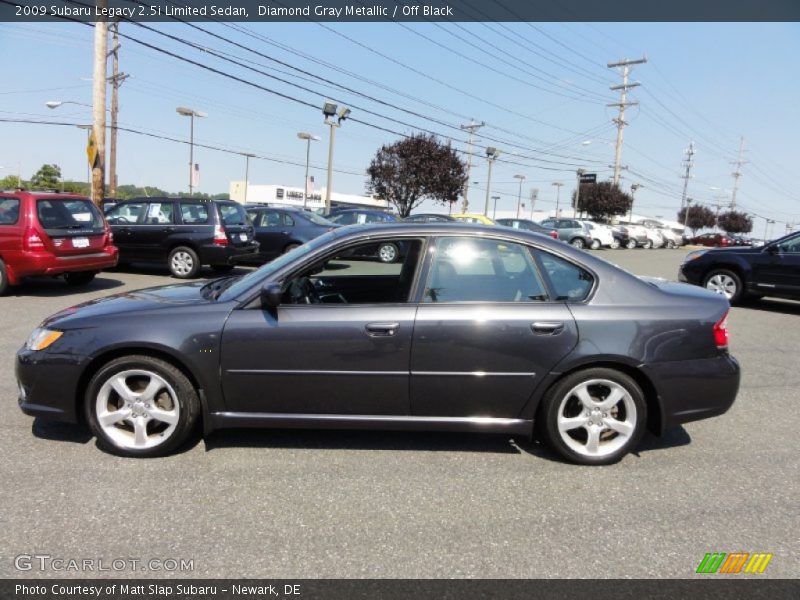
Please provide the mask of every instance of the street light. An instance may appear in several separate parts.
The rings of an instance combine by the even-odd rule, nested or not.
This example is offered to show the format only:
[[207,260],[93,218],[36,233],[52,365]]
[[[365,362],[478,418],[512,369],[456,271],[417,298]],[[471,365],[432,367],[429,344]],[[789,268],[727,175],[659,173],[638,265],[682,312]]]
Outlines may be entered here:
[[305,171],[304,192],[304,208],[307,208],[308,194],[309,161],[310,155],[310,145],[311,141],[318,141],[321,139],[319,136],[304,132],[299,132],[296,137],[307,141],[306,165]]
[[633,223],[632,216],[633,206],[635,193],[640,187],[644,187],[640,184],[635,183],[631,185],[631,204],[628,221]]
[[557,195],[555,213],[555,217],[558,218],[559,216],[559,208],[560,194],[560,190],[565,184],[561,182],[553,182],[552,185],[557,187]]
[[[331,206],[331,197],[333,168],[333,157],[335,138],[335,128],[340,127],[343,121],[347,119],[351,113],[351,109],[344,107],[340,108],[332,102],[326,101],[323,106],[322,111],[325,118],[324,122],[330,126],[330,137],[326,189],[326,193],[324,213],[326,216],[330,214]],[[335,121],[333,117],[337,117]]]
[[500,196],[499,195],[495,195],[490,197],[494,200],[493,207],[493,212],[492,219],[495,219],[496,215],[496,208],[497,202],[500,198]]
[[521,204],[521,197],[523,181],[526,179],[525,175],[516,174],[512,177],[519,179],[519,191],[516,218],[519,218],[520,214]]
[[57,108],[65,104],[72,104],[85,107],[92,108],[92,105],[85,103],[74,101],[69,100],[65,101],[59,100],[52,100],[45,103],[48,108],[53,109]]
[[242,154],[246,159],[245,185],[244,188],[244,204],[248,203],[247,202],[247,198],[249,185],[249,162],[250,158],[254,158],[256,155],[249,153],[244,153]]
[[177,107],[176,111],[179,115],[190,117],[190,150],[189,173],[189,195],[191,196],[193,192],[193,139],[194,119],[195,117],[204,118],[208,116],[206,112],[200,112],[190,108],[182,107]]
[[488,216],[490,194],[491,190],[491,180],[492,166],[494,161],[499,156],[500,152],[494,147],[487,147],[486,152],[488,164],[488,173],[486,195],[484,215]]

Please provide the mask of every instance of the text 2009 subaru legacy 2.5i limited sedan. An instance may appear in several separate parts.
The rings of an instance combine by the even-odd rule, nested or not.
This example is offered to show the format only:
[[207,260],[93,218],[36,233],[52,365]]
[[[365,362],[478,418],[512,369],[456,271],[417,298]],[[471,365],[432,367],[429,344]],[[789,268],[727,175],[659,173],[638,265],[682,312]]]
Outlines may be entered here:
[[[540,434],[559,454],[579,464],[610,464],[635,448],[646,428],[660,434],[667,427],[724,413],[732,405],[739,386],[739,364],[728,354],[726,320],[729,304],[724,297],[694,286],[639,278],[596,257],[539,234],[505,228],[442,223],[343,227],[325,234],[246,275],[117,294],[69,308],[47,319],[18,352],[16,367],[22,411],[30,415],[88,424],[103,448],[125,456],[160,456],[176,449],[201,422],[204,431],[234,427],[304,427],[483,431],[522,435]],[[407,249],[401,261],[385,263],[362,248],[388,242]]]

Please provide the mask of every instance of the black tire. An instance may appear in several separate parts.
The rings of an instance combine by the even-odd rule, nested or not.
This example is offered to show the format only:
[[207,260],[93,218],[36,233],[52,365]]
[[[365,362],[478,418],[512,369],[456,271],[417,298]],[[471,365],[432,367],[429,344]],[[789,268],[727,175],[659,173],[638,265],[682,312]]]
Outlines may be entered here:
[[302,244],[296,243],[291,243],[286,246],[283,251],[284,254],[289,252],[300,246]]
[[628,249],[634,249],[638,246],[636,240],[631,238],[628,241],[624,246]]
[[219,264],[217,265],[211,265],[212,270],[218,273],[227,273],[232,271],[235,267],[235,265],[223,264]]
[[597,250],[601,248],[601,243],[598,239],[593,239],[590,245],[590,249],[595,250]]
[[576,237],[570,241],[570,245],[571,245],[576,248],[583,249],[586,247],[586,243],[584,239],[579,237]]
[[82,271],[80,272],[69,272],[64,275],[65,280],[68,285],[77,286],[86,285],[93,281],[97,273],[93,271]]
[[167,261],[169,270],[174,277],[181,279],[189,279],[197,276],[200,270],[201,266],[198,255],[192,248],[185,246],[178,246],[171,251]]
[[380,244],[377,250],[377,255],[380,261],[384,263],[394,263],[399,259],[400,253],[396,244],[389,242]]
[[[550,447],[570,462],[585,465],[605,465],[617,462],[626,454],[636,448],[645,432],[647,420],[647,404],[641,388],[629,375],[610,368],[590,368],[567,375],[547,391],[537,417],[537,426],[542,436]],[[605,390],[611,391],[610,385],[620,388],[627,394],[610,409],[600,409],[599,404],[593,409],[600,412],[586,416],[589,412],[571,391],[590,382],[607,382],[590,384],[589,388],[593,407],[602,396]],[[572,441],[566,442],[559,430],[559,412],[563,410],[566,418],[589,419],[590,426],[576,426],[562,434]],[[582,446],[581,433],[585,434],[588,449],[589,430],[596,427],[599,442],[597,455],[592,455],[574,449]],[[613,420],[618,421],[630,429],[628,434],[619,433],[603,425]],[[571,416],[576,409],[578,417]]]
[[645,249],[652,249],[653,247],[653,242],[649,239],[644,242],[642,247]]
[[0,296],[4,295],[8,291],[10,287],[5,264],[0,258]]
[[744,301],[746,294],[745,294],[742,281],[738,274],[730,270],[724,269],[715,269],[706,274],[703,280],[703,287],[710,290],[725,296],[732,305]]
[[[98,446],[105,451],[120,456],[143,458],[162,456],[172,453],[186,441],[195,429],[200,413],[200,402],[195,388],[183,372],[168,362],[145,355],[132,355],[113,360],[99,369],[89,383],[84,400],[84,410],[87,423],[97,439]],[[100,425],[97,412],[100,394],[108,380],[126,371],[142,371],[156,374],[168,384],[174,392],[177,400],[178,414],[177,422],[167,437],[162,441],[158,441],[158,427],[163,424],[155,418],[147,427],[151,432],[146,439],[155,441],[156,445],[140,448],[128,447],[113,437]],[[133,425],[122,421],[114,425],[113,433],[120,439],[135,438]],[[153,405],[163,400],[164,396],[174,402],[166,387],[154,397]],[[121,403],[121,397],[109,393],[108,398]],[[130,381],[137,376],[131,375],[126,381]],[[113,409],[121,410],[124,406]]]

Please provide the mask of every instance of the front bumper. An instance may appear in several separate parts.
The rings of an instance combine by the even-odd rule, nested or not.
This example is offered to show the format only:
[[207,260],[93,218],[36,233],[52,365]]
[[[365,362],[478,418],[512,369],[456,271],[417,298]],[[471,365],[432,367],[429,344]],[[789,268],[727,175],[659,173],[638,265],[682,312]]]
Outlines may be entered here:
[[661,409],[661,430],[681,424],[720,415],[729,410],[735,400],[740,385],[740,367],[737,360],[726,353],[722,353],[714,358],[656,363],[645,366],[643,370],[651,380],[658,391]]
[[26,415],[53,420],[75,423],[79,420],[77,413],[77,396],[81,366],[76,358],[58,354],[52,355],[48,350],[31,351],[23,347],[16,353],[15,374],[18,386],[18,405]]

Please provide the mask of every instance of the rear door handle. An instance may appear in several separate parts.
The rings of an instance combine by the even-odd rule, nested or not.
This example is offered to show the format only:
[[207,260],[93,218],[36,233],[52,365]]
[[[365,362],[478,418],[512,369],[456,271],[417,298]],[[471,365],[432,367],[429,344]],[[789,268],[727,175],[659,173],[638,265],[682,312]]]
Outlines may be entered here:
[[534,334],[541,335],[556,335],[564,329],[564,322],[535,322],[531,324],[531,328]]
[[380,322],[378,323],[370,323],[365,326],[367,334],[372,337],[387,337],[394,336],[401,325],[396,322]]

